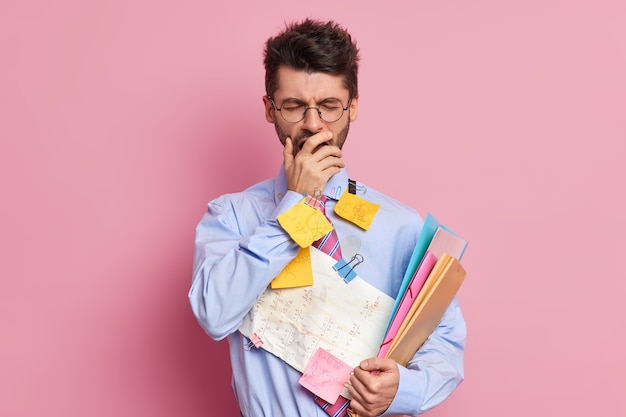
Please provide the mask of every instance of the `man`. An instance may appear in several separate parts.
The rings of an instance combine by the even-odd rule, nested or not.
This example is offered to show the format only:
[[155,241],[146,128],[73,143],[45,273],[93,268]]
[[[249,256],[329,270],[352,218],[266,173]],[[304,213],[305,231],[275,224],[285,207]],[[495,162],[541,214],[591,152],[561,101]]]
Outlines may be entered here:
[[[334,227],[344,252],[361,254],[365,262],[357,267],[359,277],[395,299],[422,225],[422,220],[414,210],[360,183],[356,182],[356,194],[365,200],[380,205],[369,229],[365,230],[336,215],[333,209],[350,181],[341,156],[350,125],[358,116],[358,49],[348,33],[334,22],[307,20],[287,26],[281,33],[267,41],[265,50],[266,94],[263,98],[266,120],[273,124],[283,147],[284,163],[276,177],[257,184],[240,193],[224,195],[211,202],[196,231],[193,281],[189,294],[191,306],[200,324],[214,340],[228,338],[233,375],[233,388],[243,416],[250,417],[273,416],[327,416],[326,412],[313,400],[313,395],[297,383],[302,374],[263,348],[254,348],[248,338],[238,331],[244,318],[270,283],[297,254],[300,248],[276,218],[300,203],[304,196],[326,195],[326,213]],[[375,357],[363,360],[354,370],[347,386],[351,399],[350,408],[360,416],[408,414],[416,415],[440,403],[453,391],[463,378],[463,354],[465,339],[465,325],[456,298],[448,308],[438,327],[405,368],[391,360]]]

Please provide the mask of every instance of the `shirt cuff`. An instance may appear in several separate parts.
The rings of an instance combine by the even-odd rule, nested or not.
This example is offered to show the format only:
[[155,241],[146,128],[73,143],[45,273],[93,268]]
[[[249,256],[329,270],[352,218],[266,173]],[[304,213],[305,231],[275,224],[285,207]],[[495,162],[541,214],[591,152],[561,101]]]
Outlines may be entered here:
[[278,204],[272,215],[272,218],[275,219],[281,214],[288,210],[294,206],[304,198],[302,195],[294,191],[288,190]]
[[399,372],[399,383],[397,392],[389,407],[381,416],[394,416],[406,414],[417,415],[419,406],[423,400],[420,397],[422,390],[419,389],[421,373],[420,372],[412,371],[402,366],[397,365]]

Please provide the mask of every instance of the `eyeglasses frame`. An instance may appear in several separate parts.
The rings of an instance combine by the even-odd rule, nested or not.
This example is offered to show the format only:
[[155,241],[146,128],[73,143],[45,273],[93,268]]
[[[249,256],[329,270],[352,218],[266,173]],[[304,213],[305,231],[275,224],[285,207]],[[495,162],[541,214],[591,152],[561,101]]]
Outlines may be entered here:
[[[275,111],[278,111],[281,115],[281,117],[285,122],[293,124],[300,122],[306,118],[306,112],[310,109],[316,109],[318,116],[323,122],[328,123],[334,123],[338,121],[342,118],[345,111],[349,110],[351,104],[352,98],[350,98],[346,107],[343,107],[343,104],[341,100],[333,97],[325,99],[320,102],[317,107],[313,106],[306,106],[302,114],[302,118],[297,121],[292,121],[286,120],[282,112],[282,107],[278,108],[276,104],[271,96],[267,95],[266,97],[270,100]],[[327,121],[322,117],[320,108],[320,104],[329,99],[336,100],[341,104],[342,108],[342,113],[339,118],[333,121]]]

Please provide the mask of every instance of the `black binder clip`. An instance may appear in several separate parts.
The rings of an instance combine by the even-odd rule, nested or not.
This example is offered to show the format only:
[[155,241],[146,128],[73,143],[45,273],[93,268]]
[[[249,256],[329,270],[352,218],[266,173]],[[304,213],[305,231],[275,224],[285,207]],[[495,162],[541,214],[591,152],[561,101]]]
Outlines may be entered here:
[[343,258],[338,261],[333,267],[344,280],[347,284],[356,277],[356,272],[354,272],[354,268],[363,262],[364,260],[363,256],[357,253],[351,258],[349,262],[346,262]]
[[349,179],[348,188],[348,192],[351,194],[356,194],[356,188],[357,190],[356,181],[352,179]]

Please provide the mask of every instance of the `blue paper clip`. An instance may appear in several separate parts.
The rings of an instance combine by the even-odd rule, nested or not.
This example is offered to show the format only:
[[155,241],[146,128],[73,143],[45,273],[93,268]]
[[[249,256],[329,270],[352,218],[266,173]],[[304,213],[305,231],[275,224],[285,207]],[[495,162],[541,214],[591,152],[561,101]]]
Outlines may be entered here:
[[357,253],[351,258],[349,262],[346,262],[343,258],[338,261],[333,267],[344,280],[347,284],[356,277],[356,273],[354,272],[354,268],[358,265],[364,261],[363,256]]

